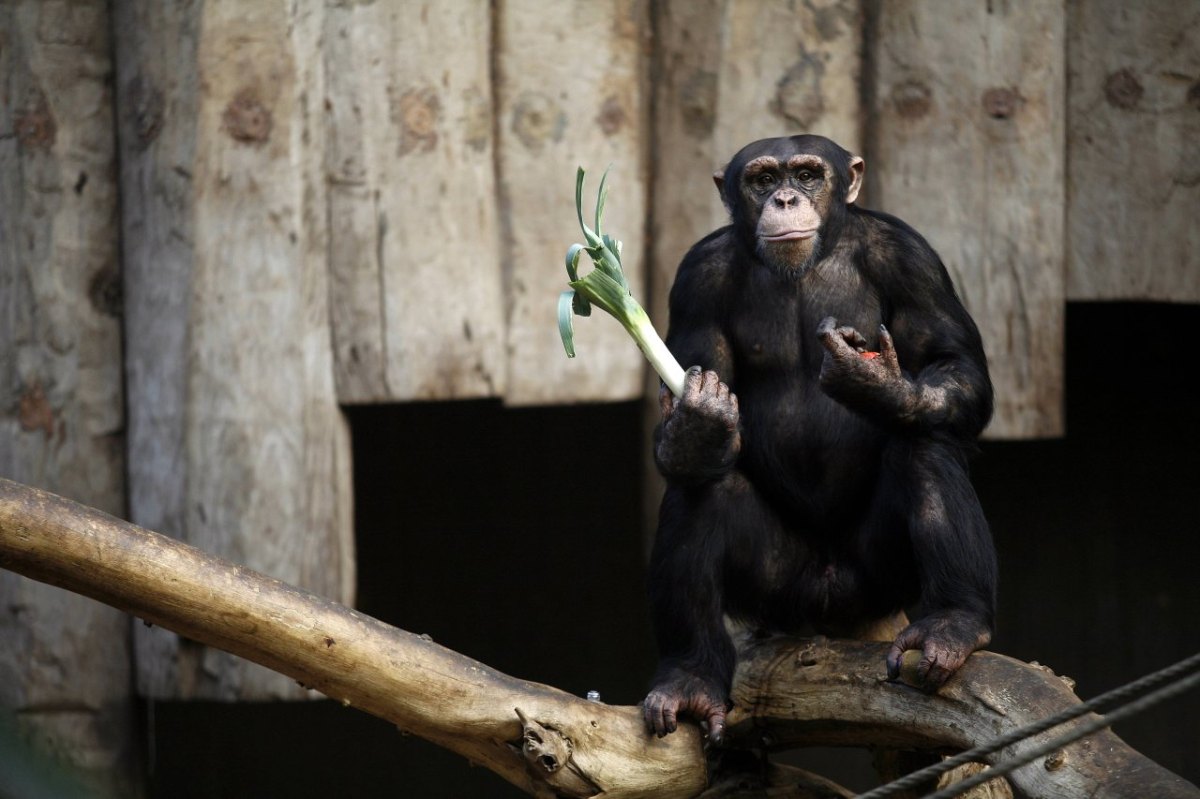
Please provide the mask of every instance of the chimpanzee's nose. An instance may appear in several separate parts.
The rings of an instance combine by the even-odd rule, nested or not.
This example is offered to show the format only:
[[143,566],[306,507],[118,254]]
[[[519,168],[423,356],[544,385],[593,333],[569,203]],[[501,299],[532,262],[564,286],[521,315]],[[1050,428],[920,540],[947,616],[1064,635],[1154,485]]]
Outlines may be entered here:
[[776,206],[783,209],[786,209],[796,205],[799,199],[799,194],[792,190],[782,190],[775,193],[773,200]]

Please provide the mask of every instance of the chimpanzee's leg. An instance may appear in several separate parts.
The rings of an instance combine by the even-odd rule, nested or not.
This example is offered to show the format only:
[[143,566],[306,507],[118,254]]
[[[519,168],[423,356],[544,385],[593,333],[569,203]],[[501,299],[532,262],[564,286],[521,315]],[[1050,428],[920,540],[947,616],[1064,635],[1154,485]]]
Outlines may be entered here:
[[908,531],[920,587],[920,617],[898,635],[887,657],[889,676],[898,677],[902,653],[910,648],[923,651],[917,674],[929,691],[940,687],[975,650],[989,643],[993,627],[997,570],[995,554],[990,532],[969,477],[965,454],[953,444],[928,439],[907,441],[904,467],[893,473],[902,473],[906,485]]
[[678,715],[685,714],[707,723],[709,739],[717,741],[722,735],[736,653],[724,624],[729,541],[737,539],[737,525],[753,524],[764,516],[759,499],[747,481],[734,471],[713,482],[694,487],[668,487],[661,506],[659,526],[650,562],[649,589],[652,619],[660,656],[659,666],[643,708],[648,727],[661,737],[676,729]]

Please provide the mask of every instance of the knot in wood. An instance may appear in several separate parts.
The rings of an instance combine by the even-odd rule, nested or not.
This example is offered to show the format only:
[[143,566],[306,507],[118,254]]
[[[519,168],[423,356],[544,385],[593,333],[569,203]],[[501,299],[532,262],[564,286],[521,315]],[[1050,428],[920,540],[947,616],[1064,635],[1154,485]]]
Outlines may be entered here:
[[1140,82],[1131,69],[1125,68],[1109,74],[1105,80],[1104,93],[1109,104],[1122,109],[1129,110],[1136,107],[1144,94],[1144,89]]
[[783,117],[798,127],[807,128],[819,119],[825,111],[822,81],[825,65],[818,57],[807,55],[791,67],[779,80],[776,87],[776,93],[771,110]]
[[440,97],[433,88],[422,86],[409,89],[392,100],[391,114],[394,120],[400,128],[399,156],[414,152],[431,152],[438,144],[438,131],[442,109]]
[[526,92],[519,96],[515,104],[512,122],[512,131],[528,150],[539,152],[547,141],[557,142],[561,140],[564,134],[567,122],[567,115],[560,105],[547,95],[535,92]]
[[982,101],[985,112],[993,119],[1010,119],[1015,115],[1020,103],[1020,94],[1014,89],[1003,87],[995,87],[988,90],[983,94]]
[[262,103],[254,89],[243,87],[228,104],[223,115],[224,130],[236,141],[252,144],[258,144],[266,141],[269,137],[272,126],[272,116],[270,110]]
[[165,102],[161,91],[144,76],[137,75],[129,83],[125,92],[128,98],[127,123],[131,128],[136,142],[143,149],[156,139],[162,129],[164,120]]
[[522,752],[528,764],[549,774],[557,773],[571,758],[572,746],[569,740],[559,732],[527,718],[518,708],[516,711],[523,725],[522,744]]
[[32,101],[28,105],[28,109],[14,120],[14,131],[19,144],[27,150],[41,150],[49,153],[56,141],[57,125],[45,96],[41,91],[36,90]]
[[614,95],[608,97],[602,105],[596,119],[597,124],[606,137],[611,137],[624,128],[628,119],[619,97]]
[[891,92],[891,101],[900,117],[908,119],[918,119],[928,114],[932,106],[932,93],[927,84],[917,80],[907,80],[894,85]]

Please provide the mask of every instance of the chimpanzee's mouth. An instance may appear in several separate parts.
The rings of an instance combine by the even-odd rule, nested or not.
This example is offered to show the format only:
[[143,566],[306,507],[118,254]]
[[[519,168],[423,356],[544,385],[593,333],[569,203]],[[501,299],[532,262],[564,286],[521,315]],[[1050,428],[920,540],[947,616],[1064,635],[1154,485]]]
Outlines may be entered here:
[[779,242],[808,239],[813,237],[817,232],[817,228],[806,230],[793,230],[769,236],[763,236],[762,240],[768,242]]

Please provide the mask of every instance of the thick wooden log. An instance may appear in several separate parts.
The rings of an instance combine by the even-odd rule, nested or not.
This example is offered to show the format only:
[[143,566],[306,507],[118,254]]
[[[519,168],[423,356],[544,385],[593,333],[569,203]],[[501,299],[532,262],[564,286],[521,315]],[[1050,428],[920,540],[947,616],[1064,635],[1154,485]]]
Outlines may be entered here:
[[644,109],[641,88],[642,50],[647,44],[646,4],[637,0],[564,0],[550,4],[536,0],[504,0],[496,4],[496,74],[499,184],[508,300],[508,384],[505,400],[512,405],[635,399],[642,394],[646,367],[637,348],[623,328],[607,317],[576,321],[576,359],[567,359],[554,322],[557,296],[568,287],[563,258],[571,242],[583,241],[574,210],[575,167],[587,169],[585,219],[589,215],[602,172],[611,164],[611,193],[604,220],[605,229],[623,242],[623,265],[636,297],[644,297],[644,226],[646,203]]
[[1032,438],[1062,435],[1062,370],[1064,294],[1065,44],[1063,0],[1041,0],[1031,3],[901,0],[872,3],[874,69],[868,78],[874,96],[867,177],[871,206],[901,217],[928,238],[940,254],[983,335],[996,392],[996,415],[986,434],[993,438]]
[[[783,749],[799,746],[866,746],[948,753],[964,751],[1079,703],[1069,682],[1043,667],[1035,667],[989,651],[974,654],[952,680],[934,696],[886,679],[884,664],[888,643],[775,638],[741,645],[727,730],[733,745]],[[1008,777],[1018,795],[1065,799],[1099,797],[1156,797],[1200,798],[1199,789],[1131,749],[1113,733],[1106,729],[1017,770]],[[1084,717],[1013,745],[986,762],[1019,756],[1093,717]]]
[[507,676],[419,636],[399,630],[333,602],[102,513],[34,489],[0,479],[0,566],[76,591],[199,641],[260,663],[336,700],[386,719],[403,729],[459,753],[537,797],[691,797],[702,789],[706,779],[699,732],[694,726],[661,741],[646,733],[637,708],[608,706]]
[[[353,589],[353,568],[349,436],[334,393],[326,263],[328,241],[322,154],[321,2],[211,0],[192,4],[115,3],[125,266],[131,519],[329,596],[348,599]],[[261,699],[304,695],[291,681],[220,652],[197,647],[163,630],[137,630],[139,688],[148,696],[163,698]]]
[[[552,688],[511,678],[418,636],[394,628],[328,600],[52,494],[0,478],[0,567],[86,595],[197,640],[262,664],[346,704],[381,717],[483,765],[537,797],[689,797],[704,789],[706,780],[699,730],[690,723],[663,740],[646,733],[638,709],[591,703]],[[884,679],[885,643],[774,638],[741,643],[728,730],[730,746],[760,751],[810,745],[865,746],[947,753],[964,750],[1079,703],[1067,682],[1045,669],[986,652],[975,654],[951,682],[933,696]],[[1014,772],[1009,778],[1020,796],[1200,798],[1197,788],[1135,752],[1105,730]],[[711,796],[839,796],[841,789],[811,775],[774,771],[757,784],[715,783]],[[1017,756],[1066,729],[1060,727],[1005,749],[998,758]]]
[[[450,0],[436,3],[328,3],[325,12],[323,57],[327,84],[324,97],[328,135],[325,166],[329,181],[331,301],[338,395],[342,402],[429,400],[503,395],[506,380],[505,311],[494,166],[492,105],[490,83],[491,17],[487,0]],[[541,317],[513,322],[519,326],[553,331],[553,323]],[[569,219],[569,203],[558,210]],[[569,166],[560,177],[570,181]]]
[[[123,407],[116,191],[108,9],[104,0],[70,3],[25,1],[0,4],[0,475],[38,485],[116,514],[124,511]],[[132,768],[135,729],[130,683],[130,633],[126,617],[113,610],[10,573],[0,574],[0,709],[17,714],[21,732],[83,772],[94,796],[129,795],[137,779]]]
[[1200,4],[1159,0],[1131,4],[1110,0],[1069,0],[1068,11],[1069,94],[1068,98],[1067,293],[1071,300],[1140,300],[1200,303],[1200,226],[1196,225],[1200,195]]

